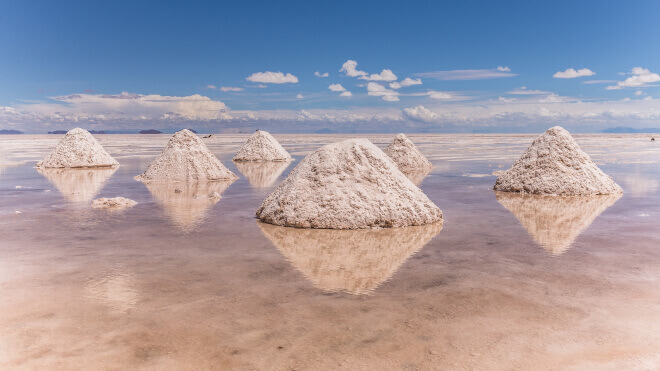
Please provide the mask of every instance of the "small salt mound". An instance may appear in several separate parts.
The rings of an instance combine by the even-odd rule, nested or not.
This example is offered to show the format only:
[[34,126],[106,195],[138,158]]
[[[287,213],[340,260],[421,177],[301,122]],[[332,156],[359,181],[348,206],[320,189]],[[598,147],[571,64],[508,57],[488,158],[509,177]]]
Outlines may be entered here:
[[622,193],[622,188],[596,166],[588,154],[582,151],[568,131],[556,125],[548,130],[534,141],[520,159],[515,162],[511,168],[503,172],[495,183],[494,189],[500,191],[539,194],[566,195],[589,195],[618,194]]
[[411,140],[409,140],[405,134],[400,133],[395,138],[391,144],[385,149],[385,153],[394,161],[402,172],[414,172],[428,170],[432,169],[432,164],[420,151]]
[[227,180],[237,179],[236,175],[226,168],[209,150],[197,135],[185,129],[175,133],[170,139],[162,153],[149,165],[144,174],[135,177],[136,180],[147,182],[187,182]]
[[122,197],[116,197],[114,198],[101,198],[95,199],[92,203],[92,208],[100,208],[117,209],[135,206],[137,203],[136,201]]
[[42,160],[37,163],[37,168],[75,168],[98,167],[107,167],[118,166],[119,164],[113,157],[108,154],[97,140],[86,130],[80,128],[76,128],[71,130],[62,138],[53,151]]
[[526,229],[532,238],[548,252],[553,255],[560,255],[570,248],[577,237],[604,211],[615,203],[622,196],[618,194],[595,196],[568,196],[534,195],[503,192],[495,192],[498,202],[513,214]]
[[292,161],[293,159],[290,155],[269,132],[257,130],[238,151],[232,161]]
[[442,220],[442,212],[428,197],[403,174],[386,154],[367,139],[350,139],[344,141],[324,146],[307,156],[290,174],[264,201],[256,214],[258,218],[265,222],[278,225],[305,228],[354,229],[376,227],[399,227],[415,225],[422,225]]
[[420,226],[395,228],[352,230],[304,229],[282,227],[264,223],[257,223],[262,232],[289,261],[297,269],[315,286],[328,292],[344,292],[356,295],[368,294],[392,276],[409,257],[418,251],[442,230],[442,222]]

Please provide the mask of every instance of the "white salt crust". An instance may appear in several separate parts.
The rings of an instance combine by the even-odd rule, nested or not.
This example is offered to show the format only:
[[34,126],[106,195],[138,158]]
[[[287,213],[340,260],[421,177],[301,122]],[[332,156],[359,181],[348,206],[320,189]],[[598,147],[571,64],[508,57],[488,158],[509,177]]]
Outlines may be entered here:
[[131,207],[136,205],[137,203],[136,201],[122,197],[117,197],[113,198],[101,198],[95,199],[92,203],[92,208],[96,208],[117,209]]
[[119,164],[113,157],[108,154],[97,140],[86,130],[80,128],[76,128],[69,131],[60,141],[52,152],[36,164],[38,168],[76,168],[99,167],[109,167],[118,166]]
[[258,162],[271,161],[292,161],[293,159],[290,155],[271,134],[266,131],[257,130],[238,151],[232,161],[254,161]]
[[405,134],[400,133],[395,138],[391,144],[385,149],[385,153],[395,162],[401,171],[405,173],[410,172],[423,172],[432,168],[432,164],[420,151],[411,140],[409,140]]
[[622,193],[621,187],[617,184],[594,163],[587,153],[582,151],[569,132],[558,126],[549,129],[534,141],[522,156],[515,162],[511,168],[503,172],[496,181],[494,189],[498,191],[537,194],[564,195],[591,195],[618,194]]
[[212,154],[197,135],[185,129],[175,133],[170,139],[163,151],[147,168],[144,174],[135,177],[136,180],[147,182],[193,182],[237,179],[236,175],[225,167],[216,156]]
[[375,227],[399,227],[428,224],[442,220],[442,212],[427,196],[404,175],[387,155],[367,139],[351,139],[324,146],[304,158],[301,162],[289,175],[264,201],[256,214],[259,219],[270,224],[302,228],[356,229]]

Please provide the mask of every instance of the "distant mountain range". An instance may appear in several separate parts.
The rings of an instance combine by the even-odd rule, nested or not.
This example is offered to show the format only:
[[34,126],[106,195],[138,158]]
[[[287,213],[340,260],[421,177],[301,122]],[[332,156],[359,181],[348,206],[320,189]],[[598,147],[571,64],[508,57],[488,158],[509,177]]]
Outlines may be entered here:
[[0,135],[15,134],[23,134],[23,132],[18,130],[8,129],[0,129]]
[[608,128],[601,131],[603,133],[660,133],[660,128],[647,128],[637,129],[629,127],[614,127],[612,128]]

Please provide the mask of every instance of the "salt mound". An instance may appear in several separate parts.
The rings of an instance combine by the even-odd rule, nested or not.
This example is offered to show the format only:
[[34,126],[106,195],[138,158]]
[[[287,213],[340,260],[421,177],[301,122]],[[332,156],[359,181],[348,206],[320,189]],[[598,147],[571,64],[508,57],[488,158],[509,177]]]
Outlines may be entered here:
[[442,230],[442,222],[420,226],[397,228],[353,230],[303,229],[277,226],[264,223],[258,223],[262,232],[289,261],[297,269],[316,287],[329,292],[344,292],[356,295],[368,294],[392,276],[407,259],[419,250]]
[[208,212],[221,198],[221,194],[232,184],[234,180],[227,180],[225,181],[203,182],[169,183],[147,182],[145,185],[152,195],[161,206],[171,221],[171,223],[184,233],[188,233],[194,231],[198,226],[202,224]]
[[107,167],[118,166],[119,164],[113,157],[108,154],[97,140],[86,130],[80,128],[76,128],[71,130],[62,138],[53,151],[42,160],[37,163],[37,168],[75,168],[98,167]]
[[248,180],[251,186],[258,189],[265,188],[272,186],[283,172],[289,166],[290,162],[277,162],[269,161],[267,162],[236,162],[235,164],[237,168]]
[[80,202],[89,202],[104,186],[107,181],[117,169],[115,166],[108,168],[74,168],[70,169],[64,168],[37,168],[38,172],[49,180],[68,201],[77,203]]
[[391,144],[385,149],[385,153],[394,161],[402,172],[415,172],[429,170],[432,168],[432,164],[420,151],[411,140],[409,140],[405,134],[400,133],[395,138]]
[[620,186],[613,181],[611,177],[602,172],[587,154],[582,151],[569,132],[558,126],[549,129],[534,141],[520,159],[515,162],[511,168],[503,172],[496,181],[494,189],[498,191],[540,194],[565,195],[588,195],[619,194],[623,192]]
[[426,224],[442,220],[442,212],[428,197],[403,174],[386,154],[367,139],[350,139],[344,141],[324,146],[304,158],[301,162],[290,174],[264,201],[256,214],[258,218],[265,222],[278,225],[303,228],[355,229],[374,227],[398,227]]
[[269,132],[257,130],[253,135],[249,137],[247,141],[239,150],[234,157],[232,161],[292,161],[293,159],[290,155]]
[[208,149],[201,139],[189,130],[185,129],[175,133],[170,139],[162,153],[149,165],[143,174],[134,178],[144,182],[174,182],[227,180],[236,179],[236,175],[226,168]]
[[137,203],[136,201],[122,197],[116,197],[114,198],[99,198],[95,200],[91,203],[92,208],[98,208],[117,209],[135,206]]
[[499,203],[512,213],[526,229],[532,238],[550,254],[557,255],[564,253],[573,243],[576,238],[604,211],[611,206],[620,198],[621,194],[594,196],[561,196],[521,194],[502,192],[496,192],[496,197]]

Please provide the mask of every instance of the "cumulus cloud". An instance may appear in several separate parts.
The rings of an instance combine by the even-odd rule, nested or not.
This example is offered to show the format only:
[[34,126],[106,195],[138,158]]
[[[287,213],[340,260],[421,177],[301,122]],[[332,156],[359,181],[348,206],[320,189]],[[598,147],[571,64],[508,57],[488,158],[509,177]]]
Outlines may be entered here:
[[296,83],[298,83],[298,78],[292,74],[288,73],[265,71],[267,72],[260,72],[254,73],[246,78],[247,81],[259,83],[270,84]]
[[318,71],[317,71],[313,74],[317,77],[325,78],[329,76],[329,73],[325,72],[327,73],[321,73]]
[[643,87],[656,82],[660,82],[660,77],[657,73],[653,73],[649,70],[645,68],[639,67],[634,67],[631,71],[631,76],[627,78],[623,81],[618,82],[617,85],[608,86],[606,89],[611,90],[620,89],[628,87]]
[[359,77],[361,79],[371,81],[393,81],[397,80],[397,77],[391,70],[387,69],[383,69],[381,73],[379,74],[375,74],[367,75]]
[[382,85],[374,82],[368,82],[367,87],[368,95],[373,96],[380,96],[383,100],[388,101],[399,101],[398,94],[396,91],[388,89]]
[[645,93],[641,90],[637,90],[634,94],[637,96],[640,96],[644,94]]
[[426,93],[430,98],[438,100],[448,100],[453,98],[451,94],[444,92],[430,90]]
[[328,86],[329,90],[335,92],[343,92],[347,90],[340,84],[332,84]]
[[342,68],[338,71],[340,72],[344,72],[346,76],[351,77],[358,77],[365,76],[368,74],[364,71],[357,70],[357,62],[353,60],[347,60],[342,66]]
[[341,97],[352,97],[352,93],[349,91],[345,91],[340,94]]
[[509,72],[511,71],[509,67],[507,66],[498,66],[496,69],[501,72]]
[[544,103],[554,103],[563,102],[567,99],[563,97],[562,97],[555,93],[550,93],[544,98],[539,99],[539,102]]
[[413,108],[405,108],[401,111],[403,116],[414,121],[432,122],[436,120],[441,116],[420,105]]
[[395,89],[399,89],[405,87],[416,85],[421,85],[423,81],[419,78],[417,79],[413,79],[408,77],[406,78],[400,82],[393,82],[389,84],[390,88]]
[[511,72],[508,67],[499,66],[498,68],[490,69],[478,69],[456,70],[436,71],[414,74],[417,76],[436,79],[439,80],[476,80],[500,78],[513,77],[518,75]]
[[240,87],[229,87],[223,86],[219,88],[221,89],[220,90],[224,92],[234,92],[243,91],[244,89]]
[[571,79],[580,77],[591,76],[595,75],[595,73],[589,69],[587,68],[576,70],[572,68],[570,68],[563,71],[559,71],[554,74],[553,73],[553,78]]
[[551,92],[539,90],[532,90],[527,88],[526,86],[522,86],[514,89],[511,91],[507,92],[507,94],[518,95],[538,95],[551,94]]
[[300,94],[297,94],[296,98],[298,99],[302,99],[305,97],[303,95],[299,93]]

